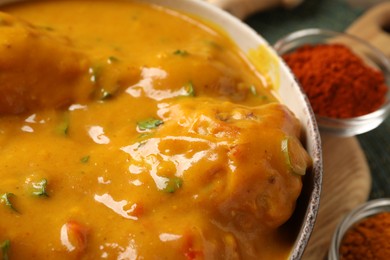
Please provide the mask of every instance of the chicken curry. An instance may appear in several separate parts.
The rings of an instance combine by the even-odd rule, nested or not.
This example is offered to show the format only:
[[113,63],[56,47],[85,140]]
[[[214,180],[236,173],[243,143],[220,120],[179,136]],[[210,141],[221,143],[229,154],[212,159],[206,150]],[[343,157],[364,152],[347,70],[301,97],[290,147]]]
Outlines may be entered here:
[[287,259],[293,243],[283,226],[291,216],[302,187],[302,177],[311,166],[311,160],[300,142],[301,126],[294,114],[273,95],[274,85],[250,66],[246,58],[221,29],[196,17],[155,5],[132,1],[81,0],[77,1],[25,1],[0,7],[0,259]]

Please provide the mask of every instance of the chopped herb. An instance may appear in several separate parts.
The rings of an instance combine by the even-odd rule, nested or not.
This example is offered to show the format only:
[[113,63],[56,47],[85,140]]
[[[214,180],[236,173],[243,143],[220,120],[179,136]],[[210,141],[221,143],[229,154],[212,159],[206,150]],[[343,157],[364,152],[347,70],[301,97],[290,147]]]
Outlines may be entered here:
[[268,97],[266,95],[263,95],[259,97],[264,100],[268,100]]
[[143,131],[146,130],[152,129],[156,128],[164,123],[163,121],[157,119],[151,118],[137,123],[138,128]]
[[[96,87],[91,95],[94,99],[102,101],[112,98],[119,87],[118,82],[114,82],[108,81],[104,78],[106,74],[111,73],[107,69],[109,65],[103,63],[105,62],[100,62],[89,68],[90,80]],[[111,64],[120,60],[115,57],[111,55],[107,60],[108,63]]]
[[137,149],[138,149],[144,146],[147,142],[148,141],[142,141],[138,143]]
[[164,192],[170,193],[174,193],[175,192],[182,187],[183,182],[182,178],[176,177],[172,177],[174,178],[169,178],[169,179],[166,183],[166,187],[164,188]]
[[185,50],[181,50],[179,49],[174,52],[173,53],[174,55],[183,56],[187,56],[190,54]]
[[281,145],[281,149],[286,159],[286,162],[289,169],[294,173],[301,176],[305,175],[307,169],[311,162],[311,159],[307,153],[301,145],[298,139],[294,137],[288,137],[284,139],[283,138]]
[[113,97],[112,93],[110,93],[110,92],[103,89],[101,89],[101,95],[100,100],[105,100],[109,99]]
[[80,159],[81,163],[88,163],[88,162],[90,158],[90,156],[88,155],[86,156],[85,156]]
[[97,83],[97,82],[100,77],[102,73],[103,67],[100,65],[95,65],[89,68],[89,73],[91,74],[91,78],[90,79],[93,83]]
[[184,89],[186,92],[186,96],[193,96],[191,97],[195,96],[195,92],[193,83],[191,81],[189,82],[184,85]]
[[4,260],[8,260],[8,258],[9,260],[8,253],[10,246],[10,240],[6,240],[1,243],[0,244],[0,248],[2,252],[2,259]]
[[69,128],[70,124],[69,114],[67,113],[65,113],[60,123],[57,125],[56,132],[62,135],[68,135]]
[[11,209],[17,212],[17,211],[12,204],[11,199],[10,201],[10,197],[15,196],[13,193],[5,193],[0,196],[0,203],[2,203]]
[[250,88],[251,93],[255,96],[261,98],[263,100],[268,100],[268,97],[266,95],[262,95],[260,96],[258,92],[256,87],[253,85],[251,85]]
[[118,58],[114,56],[110,56],[109,58],[108,56],[108,63],[110,64],[114,63],[119,62],[119,59]]
[[62,123],[58,125],[57,129],[60,134],[66,135],[68,134],[69,126],[69,122],[67,121],[63,121],[65,122],[60,122]]
[[257,88],[253,85],[251,85],[250,88],[251,93],[255,96],[257,96],[258,95],[257,90]]
[[41,181],[37,182],[33,182],[32,184],[33,190],[32,194],[36,196],[45,197],[49,197],[47,192],[46,190],[48,182],[46,179],[42,179]]

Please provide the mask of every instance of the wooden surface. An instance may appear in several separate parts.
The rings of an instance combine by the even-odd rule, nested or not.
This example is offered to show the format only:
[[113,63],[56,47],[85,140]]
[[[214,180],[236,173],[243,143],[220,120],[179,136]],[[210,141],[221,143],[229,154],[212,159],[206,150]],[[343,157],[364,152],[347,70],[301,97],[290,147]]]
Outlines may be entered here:
[[364,154],[356,138],[355,137],[343,138],[322,135],[323,149],[323,161],[324,165],[323,182],[319,212],[313,232],[302,260],[321,260],[326,256],[332,236],[338,224],[344,216],[347,213],[360,204],[367,201],[371,186],[371,177],[369,168]]
[[369,42],[373,46],[377,48],[381,51],[388,57],[390,57],[390,50],[389,46],[390,42],[390,33],[384,30],[390,28],[390,2],[385,2],[371,8],[355,21],[349,27],[346,31],[350,34],[357,36]]

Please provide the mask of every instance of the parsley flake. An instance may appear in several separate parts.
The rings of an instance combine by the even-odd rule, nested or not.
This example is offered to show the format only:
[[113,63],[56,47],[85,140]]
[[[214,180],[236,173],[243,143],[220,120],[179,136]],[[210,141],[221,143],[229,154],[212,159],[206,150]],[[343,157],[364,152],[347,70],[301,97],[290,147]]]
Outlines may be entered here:
[[189,82],[184,85],[184,89],[186,92],[186,96],[193,96],[191,97],[195,96],[195,92],[193,83],[191,81]]
[[113,94],[110,92],[104,89],[101,89],[100,91],[101,93],[100,100],[105,100],[109,99],[113,97]]
[[36,196],[43,197],[49,197],[49,196],[46,190],[48,182],[46,179],[42,179],[42,180],[37,182],[33,182],[32,185],[33,189],[32,194]]
[[84,163],[84,164],[89,162],[90,156],[88,155],[83,157],[80,159],[81,164],[82,163]]
[[8,240],[6,240],[1,243],[0,242],[0,247],[2,254],[2,258],[3,260],[7,260],[9,259],[8,254],[9,249],[11,244],[10,241],[11,240],[6,239]]
[[56,128],[56,132],[60,134],[61,135],[67,136],[69,134],[70,120],[69,115],[68,113],[64,113],[62,117],[60,122],[59,123]]
[[163,124],[164,122],[161,120],[153,118],[150,118],[143,121],[138,122],[137,124],[138,128],[142,131],[153,129],[154,129]]
[[282,140],[281,146],[281,150],[285,157],[287,167],[294,173],[301,176],[305,175],[307,169],[311,163],[311,159],[304,149],[302,148],[300,143],[298,139],[294,137],[286,137],[286,138]]
[[173,53],[174,55],[183,56],[187,56],[190,54],[185,50],[181,50],[179,49],[174,52]]
[[114,56],[110,56],[109,58],[108,56],[108,63],[110,64],[114,63],[119,62],[119,59],[118,58]]
[[0,203],[1,203],[8,207],[14,211],[18,212],[17,211],[14,207],[11,201],[10,197],[15,196],[13,193],[5,193],[0,196]]
[[257,96],[258,95],[256,87],[253,85],[251,85],[250,88],[251,93],[255,96]]
[[174,178],[169,178],[167,182],[166,183],[166,187],[164,189],[165,192],[169,193],[173,193],[175,192],[182,187],[183,181],[183,179],[178,177],[172,177]]

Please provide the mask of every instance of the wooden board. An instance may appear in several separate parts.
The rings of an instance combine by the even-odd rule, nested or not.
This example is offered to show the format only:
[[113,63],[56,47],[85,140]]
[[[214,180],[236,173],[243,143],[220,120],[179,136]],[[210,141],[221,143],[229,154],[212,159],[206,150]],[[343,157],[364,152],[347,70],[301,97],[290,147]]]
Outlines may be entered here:
[[324,172],[323,173],[323,182],[319,212],[314,229],[303,257],[304,260],[321,260],[326,256],[333,234],[337,226],[343,217],[354,208],[367,200],[371,186],[371,177],[369,167],[367,163],[366,158],[356,138],[354,137],[344,138],[322,135]]

